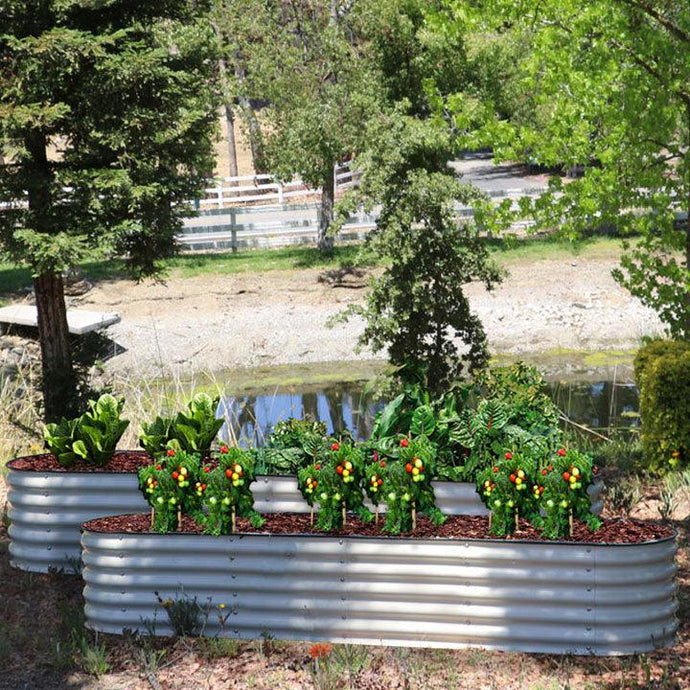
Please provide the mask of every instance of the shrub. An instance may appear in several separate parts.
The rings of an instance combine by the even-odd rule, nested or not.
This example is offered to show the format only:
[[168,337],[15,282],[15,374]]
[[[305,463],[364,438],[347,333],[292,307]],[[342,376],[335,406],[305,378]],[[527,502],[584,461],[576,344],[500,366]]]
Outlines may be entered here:
[[59,424],[52,423],[46,424],[44,432],[45,443],[49,451],[55,455],[62,466],[68,467],[79,461],[99,466],[105,465],[113,455],[119,441],[129,424],[128,420],[121,419],[120,414],[124,405],[124,399],[117,399],[109,394],[104,394],[96,401],[89,401],[90,409],[78,418],[69,420],[63,417]]
[[152,455],[159,454],[170,448],[184,451],[188,453],[198,453],[202,456],[207,455],[218,432],[224,423],[222,419],[216,419],[215,412],[219,403],[219,397],[213,398],[204,393],[199,393],[187,404],[187,410],[179,412],[174,418],[158,417],[151,423],[143,423],[139,440],[141,446]]
[[635,375],[640,391],[640,408],[642,427],[642,442],[648,469],[660,473],[686,466],[690,463],[690,342],[653,341],[640,350],[635,360]]

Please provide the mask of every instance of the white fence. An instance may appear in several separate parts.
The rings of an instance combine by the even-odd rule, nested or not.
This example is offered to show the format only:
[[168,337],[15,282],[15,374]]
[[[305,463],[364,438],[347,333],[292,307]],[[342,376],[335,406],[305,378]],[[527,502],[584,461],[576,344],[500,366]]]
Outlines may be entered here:
[[[322,194],[320,189],[310,187],[298,178],[288,182],[281,182],[275,176],[268,174],[228,177],[216,180],[216,184],[204,190],[205,195],[194,201],[194,206],[200,210],[229,207],[247,203],[256,204],[261,203],[282,205],[294,199],[304,201],[311,198],[317,198]],[[357,185],[361,173],[351,170],[347,163],[335,167],[333,172],[335,192],[338,196],[341,191]]]

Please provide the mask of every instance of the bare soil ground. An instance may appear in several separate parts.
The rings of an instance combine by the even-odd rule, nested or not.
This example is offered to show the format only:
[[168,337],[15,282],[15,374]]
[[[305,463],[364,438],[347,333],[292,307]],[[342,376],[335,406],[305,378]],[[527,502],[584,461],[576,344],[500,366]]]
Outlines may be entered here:
[[[690,520],[673,523],[679,533],[678,592],[680,626],[676,646],[640,656],[599,658],[552,655],[508,653],[475,649],[455,651],[347,646],[337,645],[319,665],[328,674],[328,682],[314,676],[315,662],[310,656],[311,643],[278,641],[269,638],[242,642],[196,638],[172,640],[142,637],[100,635],[97,640],[83,630],[81,580],[77,575],[59,574],[37,575],[9,568],[6,530],[0,527],[0,581],[3,587],[0,602],[0,690],[186,690],[201,688],[212,690],[276,689],[401,690],[562,690],[569,689],[624,690],[643,689],[678,690],[690,688],[690,564],[688,542]],[[84,634],[91,648],[103,645],[103,659],[109,668],[98,677],[88,672],[88,652],[74,644]],[[648,497],[645,504],[651,505],[655,499]]]
[[[113,343],[106,370],[139,376],[174,375],[241,367],[335,361],[372,358],[371,351],[354,352],[364,324],[358,319],[328,329],[327,320],[352,303],[361,303],[366,292],[367,275],[329,285],[317,269],[170,279],[166,284],[136,284],[125,281],[99,284],[83,296],[70,298],[72,307],[120,312],[122,321],[106,332]],[[661,326],[655,314],[617,285],[610,274],[617,262],[612,258],[521,261],[510,265],[510,276],[491,294],[475,283],[465,286],[471,305],[485,325],[492,351],[499,353],[519,354],[560,350],[636,350],[642,336],[660,332]]]

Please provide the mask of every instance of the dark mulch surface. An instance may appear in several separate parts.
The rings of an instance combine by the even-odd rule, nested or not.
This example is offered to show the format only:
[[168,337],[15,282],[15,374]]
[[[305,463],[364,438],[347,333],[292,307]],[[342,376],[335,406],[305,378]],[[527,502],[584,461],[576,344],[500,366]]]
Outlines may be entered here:
[[95,466],[83,463],[77,463],[68,468],[61,466],[55,455],[48,453],[23,457],[12,460],[7,465],[10,469],[24,471],[47,472],[90,472],[131,473],[135,472],[141,467],[151,464],[151,456],[144,451],[132,450],[117,451],[105,466]]
[[[608,519],[598,531],[591,531],[586,524],[576,521],[573,538],[559,541],[576,542],[627,544],[657,540],[673,536],[674,532],[667,526],[655,523],[630,520]],[[460,515],[450,516],[443,526],[435,526],[424,516],[419,517],[413,538],[500,539],[488,533],[488,518],[481,516]],[[304,514],[281,513],[264,515],[266,522],[261,528],[254,528],[247,519],[237,518],[237,530],[241,533],[301,534],[324,534],[310,525],[310,515]],[[86,529],[96,532],[115,533],[119,532],[134,533],[148,533],[150,528],[150,515],[140,514],[99,518],[85,523]],[[366,524],[353,517],[344,528],[328,534],[338,536],[360,536],[394,538],[382,531],[383,519],[378,525],[373,523]],[[526,522],[521,520],[519,530],[511,540],[548,541],[540,532]],[[183,516],[181,533],[197,534],[201,532],[199,527],[189,516]]]

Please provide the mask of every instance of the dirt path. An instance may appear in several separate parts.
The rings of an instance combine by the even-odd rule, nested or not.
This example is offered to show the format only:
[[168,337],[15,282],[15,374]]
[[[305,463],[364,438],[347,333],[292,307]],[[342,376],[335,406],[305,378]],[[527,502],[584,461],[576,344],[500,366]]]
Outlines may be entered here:
[[[372,352],[353,353],[363,325],[359,319],[327,329],[325,321],[349,304],[363,300],[366,278],[350,281],[346,287],[334,287],[319,281],[319,270],[303,270],[170,279],[167,284],[134,284],[125,280],[98,285],[80,298],[72,298],[71,306],[120,312],[123,321],[107,331],[114,344],[126,350],[108,360],[106,369],[148,376],[159,374],[181,374],[238,367],[372,358]],[[660,332],[661,326],[656,316],[616,284],[610,274],[616,259],[578,259],[522,261],[511,265],[509,277],[491,294],[475,283],[466,287],[472,306],[485,325],[492,351],[500,353],[546,352],[556,350],[633,350],[642,336]]]

